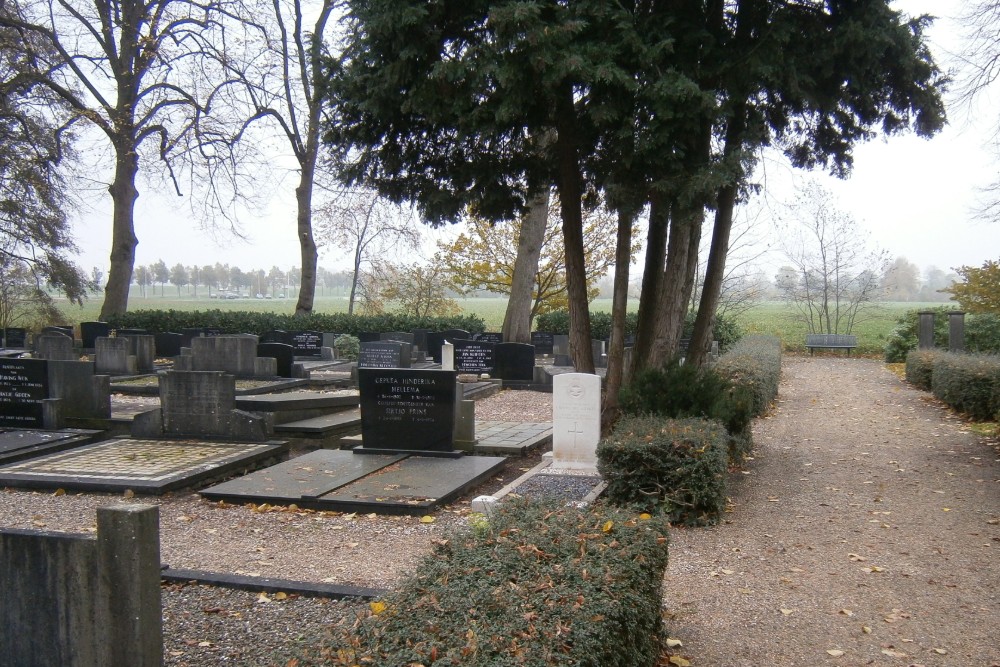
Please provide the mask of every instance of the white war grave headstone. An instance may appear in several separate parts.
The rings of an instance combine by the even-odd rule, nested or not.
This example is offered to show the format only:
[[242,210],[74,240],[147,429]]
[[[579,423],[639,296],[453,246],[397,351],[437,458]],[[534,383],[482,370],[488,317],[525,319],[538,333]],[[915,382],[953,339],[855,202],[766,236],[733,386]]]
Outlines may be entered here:
[[567,470],[596,473],[597,457],[596,452],[601,430],[601,379],[597,375],[581,373],[566,373],[553,376],[553,468]]

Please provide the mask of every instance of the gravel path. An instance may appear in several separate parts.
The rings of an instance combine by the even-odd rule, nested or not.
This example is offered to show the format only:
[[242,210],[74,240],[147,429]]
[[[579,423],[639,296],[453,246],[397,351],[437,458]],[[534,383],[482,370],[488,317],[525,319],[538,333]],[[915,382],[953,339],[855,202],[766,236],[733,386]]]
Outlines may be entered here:
[[[997,451],[926,394],[910,388],[875,361],[834,357],[787,357],[777,409],[755,424],[756,458],[731,476],[731,509],[723,526],[673,531],[664,605],[671,636],[684,644],[674,651],[697,667],[887,666],[1000,667],[1000,463]],[[54,494],[8,490],[0,495],[0,526],[81,532],[93,529],[95,507],[112,503],[155,502],[160,506],[162,560],[171,566],[388,588],[412,570],[435,540],[467,521],[468,502],[456,503],[425,524],[415,517],[379,517],[217,505],[187,492],[156,499],[87,494]],[[367,604],[243,592],[193,585],[163,587],[165,664],[173,667],[285,665],[296,649],[330,623],[351,623]],[[535,419],[550,413],[550,395],[507,390],[476,405],[479,419]],[[538,462],[531,458],[515,460],[482,491],[493,492]]]
[[1000,461],[997,450],[924,392],[912,389],[876,361],[830,357],[785,357],[777,410],[755,425],[756,455],[730,489],[732,508],[724,524],[711,529],[674,530],[664,599],[671,635],[684,643],[681,653],[697,666],[732,667],[838,665],[1000,667]]

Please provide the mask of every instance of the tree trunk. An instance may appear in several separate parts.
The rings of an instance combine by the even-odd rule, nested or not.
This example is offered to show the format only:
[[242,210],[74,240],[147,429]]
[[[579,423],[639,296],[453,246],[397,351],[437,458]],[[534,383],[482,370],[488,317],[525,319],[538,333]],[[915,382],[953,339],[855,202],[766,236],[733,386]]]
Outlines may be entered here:
[[632,377],[638,371],[649,367],[649,359],[656,333],[657,294],[660,290],[666,255],[668,224],[668,208],[661,195],[656,194],[651,198],[644,269],[640,298],[636,336],[631,367],[628,372]]
[[633,214],[621,212],[618,215],[615,273],[614,278],[612,312],[612,324],[609,344],[607,372],[605,382],[605,393],[602,414],[602,430],[608,429],[617,419],[619,412],[619,392],[623,383],[625,326],[627,307],[629,272],[631,253]]
[[295,316],[309,315],[313,311],[317,271],[318,253],[312,230],[312,212],[311,207],[316,154],[315,145],[313,147],[310,160],[303,164],[299,184],[296,188],[297,218],[297,230],[301,251],[301,275],[298,299],[295,310]]
[[579,373],[595,373],[591,335],[587,289],[585,254],[583,244],[583,225],[582,206],[583,182],[578,153],[578,143],[572,87],[567,82],[561,86],[556,105],[556,148],[558,165],[557,180],[562,218],[570,325],[570,346],[575,368]]
[[507,342],[531,343],[531,324],[533,309],[533,293],[541,249],[547,224],[550,192],[547,188],[530,200],[528,210],[521,220],[519,232],[517,254],[514,265],[510,295],[502,328],[503,340]]
[[701,366],[705,363],[710,349],[718,305],[725,273],[725,265],[733,219],[737,187],[733,184],[720,189],[715,217],[713,234],[702,292],[685,363]]
[[108,280],[105,290],[105,297],[99,317],[102,321],[112,316],[125,313],[128,305],[129,288],[131,283],[135,257],[135,249],[138,243],[134,230],[134,207],[138,194],[135,183],[139,167],[136,147],[130,144],[126,146],[116,146],[116,163],[114,180],[109,188],[113,204],[113,220],[112,243]]

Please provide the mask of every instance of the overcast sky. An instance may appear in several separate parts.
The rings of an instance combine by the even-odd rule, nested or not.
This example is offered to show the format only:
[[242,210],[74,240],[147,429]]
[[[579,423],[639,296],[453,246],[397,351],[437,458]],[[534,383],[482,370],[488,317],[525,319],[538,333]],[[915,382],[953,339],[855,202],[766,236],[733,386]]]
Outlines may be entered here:
[[[847,182],[812,173],[835,194],[838,208],[850,214],[871,232],[873,243],[924,268],[932,265],[944,269],[964,265],[979,265],[1000,255],[1000,224],[977,221],[975,211],[981,188],[1000,178],[1000,161],[993,136],[998,122],[997,107],[985,96],[973,110],[949,105],[949,127],[929,141],[909,134],[872,142],[856,148],[854,173]],[[136,216],[137,264],[150,264],[162,258],[169,266],[224,262],[246,269],[297,266],[300,262],[295,230],[294,176],[284,179],[286,195],[271,203],[267,216],[240,218],[248,241],[202,232],[176,196],[154,194],[150,185],[141,184]],[[95,266],[106,272],[109,261],[111,231],[109,198],[94,198],[86,203],[73,223],[81,253],[76,260],[86,271]],[[959,0],[898,0],[893,6],[912,15],[928,13],[939,17],[929,36],[939,63],[948,68],[955,63],[951,55],[962,47],[961,30],[955,18],[963,3]],[[769,162],[765,181],[770,201],[790,200],[793,191],[788,182],[802,177]],[[349,266],[342,250],[322,248],[319,265],[335,270]]]

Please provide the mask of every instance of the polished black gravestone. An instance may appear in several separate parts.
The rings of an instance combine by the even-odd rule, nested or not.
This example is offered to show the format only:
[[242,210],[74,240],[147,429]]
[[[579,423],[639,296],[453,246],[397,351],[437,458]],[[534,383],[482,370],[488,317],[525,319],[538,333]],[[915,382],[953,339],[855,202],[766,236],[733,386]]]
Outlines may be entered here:
[[362,425],[363,448],[370,450],[441,452],[454,452],[453,437],[455,415],[456,375],[454,371],[403,369],[371,369],[359,368],[358,372]]
[[441,349],[444,342],[453,342],[463,339],[471,339],[471,335],[468,331],[455,329],[436,332],[429,332],[426,337],[426,349],[428,356],[432,358],[436,363],[441,363]]
[[446,458],[401,454],[363,454],[339,450],[318,450],[291,460],[200,491],[205,499],[242,503],[296,504],[299,508],[348,512],[375,512],[383,514],[424,514],[456,499],[494,474],[506,462],[504,457],[466,456],[458,458]]
[[294,348],[296,356],[309,357],[317,357],[321,356],[322,350],[322,333],[314,331],[295,331],[289,333],[287,342]]
[[409,368],[411,364],[411,355],[412,345],[404,342],[387,340],[379,342],[364,342],[360,344],[357,366],[359,368]]
[[294,363],[295,351],[292,345],[278,342],[258,343],[257,350],[257,357],[270,357],[276,359],[277,365],[277,376],[282,377],[289,378],[293,377],[292,367]]
[[460,373],[493,374],[495,362],[495,343],[477,340],[456,340],[454,344],[454,362],[455,370]]
[[82,348],[86,350],[93,350],[96,346],[96,338],[101,337],[109,337],[111,329],[109,323],[97,321],[80,322]]
[[532,383],[534,379],[535,351],[534,346],[520,343],[503,343],[495,346],[495,358],[494,375],[504,381],[505,385],[517,386]]
[[43,428],[44,401],[48,396],[48,370],[46,361],[34,359],[0,359],[0,427]]
[[23,349],[26,347],[27,335],[27,330],[23,328],[7,328],[3,330],[4,332],[4,339],[3,344],[4,348]]
[[502,333],[496,332],[481,332],[473,336],[473,340],[496,344],[503,343],[504,341]]
[[540,355],[551,355],[554,351],[554,334],[549,332],[543,332],[537,331],[531,333],[531,343],[535,348],[535,354]]
[[276,343],[289,344],[289,336],[287,331],[281,330],[271,330],[262,335],[259,342],[262,344],[267,343]]
[[159,358],[171,358],[181,355],[181,347],[184,346],[184,335],[180,333],[168,332],[162,332],[154,334],[154,346],[155,356]]

